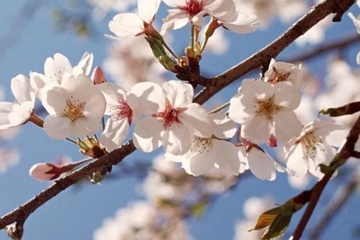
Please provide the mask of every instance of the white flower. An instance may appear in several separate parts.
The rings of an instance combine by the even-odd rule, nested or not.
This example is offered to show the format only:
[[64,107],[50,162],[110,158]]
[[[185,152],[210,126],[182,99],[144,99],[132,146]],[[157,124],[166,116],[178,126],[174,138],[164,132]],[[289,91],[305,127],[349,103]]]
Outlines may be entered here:
[[212,136],[212,122],[207,113],[200,105],[192,102],[194,93],[191,85],[180,81],[170,81],[163,84],[162,89],[159,85],[152,83],[139,83],[133,86],[128,93],[127,101],[130,107],[141,115],[146,115],[135,123],[134,134],[133,138],[135,146],[141,150],[146,152],[150,152],[163,145],[165,152],[171,153],[177,155],[183,154],[189,150],[191,146],[191,139],[193,135],[206,138]]
[[282,81],[287,81],[292,82],[295,86],[299,86],[302,75],[301,68],[301,64],[297,65],[295,65],[290,63],[282,62],[278,62],[274,59],[273,58],[270,62],[268,70],[265,72],[264,76],[264,80],[265,82],[269,82],[273,84],[275,84]]
[[319,164],[323,164],[328,165],[336,154],[336,151],[334,147],[339,147],[346,137],[348,131],[331,120],[316,120],[306,125],[299,136],[291,140],[286,146],[286,151],[285,160],[288,172],[293,175],[300,178],[304,177],[308,171],[316,177],[320,178],[324,175],[320,171]]
[[50,57],[46,59],[44,66],[44,74],[33,72],[30,73],[30,78],[32,86],[36,92],[40,91],[45,85],[52,84],[59,85],[62,83],[63,79],[68,78],[71,74],[76,76],[82,74],[89,75],[92,66],[93,58],[93,54],[91,53],[85,52],[78,64],[73,68],[71,64],[67,57],[66,57],[60,53],[56,53],[53,58]]
[[165,32],[169,30],[175,30],[184,27],[188,23],[194,21],[195,22],[204,22],[200,19],[206,14],[210,15],[218,19],[232,21],[236,19],[235,12],[235,3],[231,0],[163,0],[168,6],[176,8],[168,10],[169,14],[164,20],[164,23],[162,27],[162,32]]
[[44,89],[44,93],[42,101],[43,105],[50,115],[45,118],[44,125],[44,129],[49,136],[56,139],[61,139],[69,136],[80,137],[95,133],[100,129],[99,122],[102,117],[103,117],[106,105],[103,94],[93,85],[92,80],[84,75],[78,75],[77,77],[71,76],[62,80],[61,86],[54,86]]
[[35,93],[31,87],[29,79],[23,75],[18,75],[11,80],[11,89],[13,94],[16,99],[14,103],[8,102],[0,102],[0,130],[2,130],[17,126],[23,124],[30,119],[30,117],[33,112],[35,101]]
[[301,124],[293,111],[299,106],[301,95],[291,82],[281,82],[274,85],[267,82],[250,80],[244,80],[238,94],[237,94],[230,100],[229,117],[236,122],[242,124],[241,131],[243,137],[257,144],[266,142],[272,134],[279,140],[286,143],[291,138],[298,135],[301,130]]
[[[137,36],[142,34],[146,32],[147,30],[150,31],[151,26],[159,7],[161,0],[138,0],[138,13],[122,13],[115,15],[113,19],[108,24],[110,31],[114,33],[117,37],[132,36]],[[116,37],[112,36],[106,35],[107,37],[116,39]]]
[[100,143],[106,147],[108,151],[112,151],[116,148],[123,142],[129,131],[130,125],[132,121],[132,110],[126,101],[126,92],[119,87],[114,84],[110,83],[104,83],[96,86],[102,91],[106,101],[106,107],[105,114],[110,116],[106,123],[105,128],[100,138]]
[[192,139],[192,144],[190,150],[182,156],[178,156],[178,159],[173,156],[166,155],[168,159],[180,161],[182,162],[182,166],[187,173],[196,176],[206,173],[215,167],[224,170],[237,174],[244,171],[244,166],[241,166],[240,160],[238,155],[239,151],[234,144],[223,139],[231,138],[236,132],[236,124],[222,114],[212,114],[209,116],[213,119],[214,123],[212,127],[213,133],[212,137],[205,138],[194,135]]

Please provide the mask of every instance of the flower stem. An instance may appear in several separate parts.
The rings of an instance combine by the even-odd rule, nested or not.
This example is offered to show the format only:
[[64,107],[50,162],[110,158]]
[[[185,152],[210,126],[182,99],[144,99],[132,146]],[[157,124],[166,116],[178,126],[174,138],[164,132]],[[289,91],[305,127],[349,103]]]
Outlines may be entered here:
[[28,120],[29,121],[33,123],[41,128],[43,128],[43,125],[44,121],[37,115],[33,112],[32,112]]
[[230,103],[231,102],[226,102],[226,103],[216,108],[209,112],[209,114],[212,114],[217,113],[226,108],[229,107]]

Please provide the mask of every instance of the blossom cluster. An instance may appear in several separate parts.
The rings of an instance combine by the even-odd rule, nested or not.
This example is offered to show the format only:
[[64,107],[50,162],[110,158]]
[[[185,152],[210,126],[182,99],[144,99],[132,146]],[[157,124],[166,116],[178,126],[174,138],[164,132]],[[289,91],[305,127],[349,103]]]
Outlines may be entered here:
[[[96,158],[119,147],[130,134],[136,148],[144,152],[151,152],[162,146],[167,160],[179,162],[187,173],[197,177],[215,168],[237,175],[249,169],[254,175],[263,180],[275,180],[277,170],[301,178],[309,172],[318,177],[323,175],[318,166],[329,163],[335,154],[335,147],[339,147],[346,134],[345,128],[331,120],[314,120],[308,123],[301,122],[296,113],[301,101],[300,89],[303,72],[302,66],[278,61],[272,59],[267,70],[260,79],[244,79],[237,94],[230,99],[228,111],[208,111],[202,106],[194,102],[194,85],[179,80],[161,81],[135,81],[125,90],[116,84],[108,82],[99,66],[92,70],[93,54],[86,52],[74,68],[64,55],[57,53],[51,58],[46,59],[44,66],[44,73],[31,72],[29,76],[19,75],[12,79],[11,86],[16,102],[1,102],[0,107],[0,130],[15,127],[28,122],[32,122],[43,128],[50,137],[56,139],[66,139],[77,144],[86,155]],[[169,47],[162,36],[152,25],[161,0],[139,0],[137,13],[121,13],[115,16],[109,24],[109,29],[117,36],[107,36],[113,39],[128,36],[146,37],[154,54],[166,69],[176,72],[194,60],[199,61],[208,40],[219,26],[238,33],[248,33],[258,29],[259,23],[256,16],[238,13],[235,2],[231,0],[215,1],[198,1],[164,0],[166,4],[171,7],[162,27],[162,33],[181,28],[190,23],[194,30],[191,34],[196,39],[185,52],[186,56],[178,58]],[[266,152],[265,144],[271,148],[277,147],[284,157],[284,163],[276,161]],[[34,107],[37,98],[49,114],[42,120],[35,112]],[[196,38],[207,16],[211,18],[208,25],[204,27],[205,37],[202,47]],[[238,130],[236,143],[230,142]],[[101,153],[93,151],[93,147],[97,147]],[[95,136],[101,131],[100,137]],[[39,169],[32,169],[35,173]]]

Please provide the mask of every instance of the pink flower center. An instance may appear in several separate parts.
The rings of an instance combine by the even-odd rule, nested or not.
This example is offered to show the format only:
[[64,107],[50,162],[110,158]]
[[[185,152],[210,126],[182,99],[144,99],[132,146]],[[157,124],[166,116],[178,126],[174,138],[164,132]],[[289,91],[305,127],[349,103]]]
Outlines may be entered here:
[[112,115],[111,117],[116,120],[127,118],[130,125],[132,121],[132,110],[129,106],[126,101],[122,100],[119,100],[119,105],[113,106],[110,110],[110,111]]
[[205,0],[189,0],[186,2],[186,6],[177,7],[180,9],[188,12],[190,16],[193,16],[197,14],[203,10],[203,7]]
[[159,112],[153,115],[153,116],[158,118],[163,124],[163,126],[165,129],[169,127],[175,122],[180,123],[178,116],[180,109],[174,108],[171,106],[167,99],[166,98],[165,108],[163,112]]

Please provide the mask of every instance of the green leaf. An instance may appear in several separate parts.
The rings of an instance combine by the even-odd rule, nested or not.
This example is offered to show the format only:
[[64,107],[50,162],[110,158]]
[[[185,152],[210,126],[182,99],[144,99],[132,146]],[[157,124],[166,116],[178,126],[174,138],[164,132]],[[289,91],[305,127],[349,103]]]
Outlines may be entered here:
[[257,230],[264,228],[268,226],[273,222],[276,217],[276,216],[280,214],[282,206],[281,208],[281,206],[269,210],[263,213],[258,217],[257,222],[254,228],[248,231]]
[[265,234],[262,236],[261,240],[266,240],[275,239],[281,237],[284,233],[288,227],[292,217],[292,215],[284,215],[280,214],[276,216],[276,217]]

